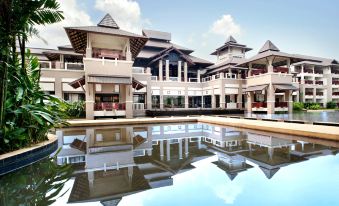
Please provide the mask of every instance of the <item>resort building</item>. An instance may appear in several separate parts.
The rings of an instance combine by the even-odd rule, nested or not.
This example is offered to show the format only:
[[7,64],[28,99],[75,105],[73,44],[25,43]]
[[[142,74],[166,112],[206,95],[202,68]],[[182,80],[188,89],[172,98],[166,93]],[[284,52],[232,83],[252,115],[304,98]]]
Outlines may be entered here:
[[194,56],[192,50],[173,43],[171,33],[151,30],[143,30],[141,35],[121,30],[112,17],[108,14],[95,26],[71,27],[64,28],[72,45],[60,46],[57,50],[32,48],[31,53],[39,57],[42,77],[40,85],[46,93],[53,94],[68,101],[75,101],[84,100],[86,104],[86,118],[91,119],[103,117],[122,117],[131,118],[136,116],[153,115],[243,113],[262,112],[270,114],[277,112],[292,112],[293,101],[308,102],[316,102],[324,106],[330,101],[339,102],[339,65],[337,60],[283,53],[271,41],[267,41],[255,56],[247,58],[246,53],[252,49],[243,44],[237,42],[235,38],[231,36],[226,40],[225,44],[216,49],[211,55],[216,55],[216,64]]

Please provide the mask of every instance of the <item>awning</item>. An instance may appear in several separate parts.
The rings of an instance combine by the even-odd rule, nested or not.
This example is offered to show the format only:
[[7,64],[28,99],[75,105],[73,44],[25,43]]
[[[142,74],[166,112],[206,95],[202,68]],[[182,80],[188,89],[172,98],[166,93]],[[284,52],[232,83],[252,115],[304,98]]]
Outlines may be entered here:
[[117,84],[132,84],[132,78],[128,76],[99,76],[89,75],[87,80],[89,84],[90,83],[99,83],[104,84],[108,83]]
[[84,76],[76,80],[73,80],[75,81],[69,83],[69,85],[73,87],[75,89],[80,88],[78,87],[83,87],[83,86],[85,83],[85,76]]
[[250,92],[257,91],[261,91],[267,88],[268,85],[266,83],[265,85],[251,86],[245,89],[244,92]]
[[273,85],[276,91],[277,89],[283,91],[294,90],[292,91],[297,90],[298,90],[298,88],[292,85],[284,84],[275,84]]
[[[88,82],[91,83],[104,83],[123,84],[132,84],[133,88],[137,90],[139,90],[145,87],[145,85],[134,78],[132,78],[132,82],[131,83],[131,78],[126,76],[89,76],[89,78]],[[86,83],[85,77],[84,76],[74,81],[69,83],[69,85],[76,89],[80,87],[83,87]]]
[[134,89],[139,90],[145,87],[145,85],[134,78],[132,80],[132,85]]

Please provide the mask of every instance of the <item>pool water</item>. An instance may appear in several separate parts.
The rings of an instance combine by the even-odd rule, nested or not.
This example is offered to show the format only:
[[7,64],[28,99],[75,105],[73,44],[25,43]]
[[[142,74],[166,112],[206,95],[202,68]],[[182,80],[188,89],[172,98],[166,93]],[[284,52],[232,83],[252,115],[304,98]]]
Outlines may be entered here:
[[146,205],[241,205],[339,205],[339,154],[339,143],[286,135],[203,124],[160,124],[151,126],[104,127],[90,128],[67,128],[56,132],[61,150],[54,158],[48,158],[16,172],[0,177],[0,205],[63,205],[79,203],[75,205]]
[[261,114],[247,113],[243,116],[247,117],[264,118],[278,119],[289,120],[299,120],[313,122],[334,122],[338,123],[339,121],[339,111],[315,111],[313,112],[297,112],[290,114]]

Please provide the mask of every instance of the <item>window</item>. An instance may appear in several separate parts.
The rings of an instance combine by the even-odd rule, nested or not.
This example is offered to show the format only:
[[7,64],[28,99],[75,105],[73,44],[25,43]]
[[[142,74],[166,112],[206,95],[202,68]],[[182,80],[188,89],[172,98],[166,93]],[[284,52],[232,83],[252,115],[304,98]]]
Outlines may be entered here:
[[183,96],[164,96],[164,107],[167,108],[184,108],[185,106],[185,97]]
[[202,97],[200,96],[189,96],[188,98],[189,104],[189,108],[197,108],[201,107],[202,103]]
[[152,107],[153,109],[158,108],[160,108],[160,95],[152,95]]

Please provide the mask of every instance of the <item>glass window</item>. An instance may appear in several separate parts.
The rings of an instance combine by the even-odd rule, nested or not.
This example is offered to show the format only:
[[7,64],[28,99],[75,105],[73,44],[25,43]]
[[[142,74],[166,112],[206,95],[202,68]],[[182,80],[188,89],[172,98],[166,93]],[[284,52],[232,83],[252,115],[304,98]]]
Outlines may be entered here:
[[184,108],[185,106],[185,97],[183,96],[164,96],[164,108]]
[[152,95],[152,107],[153,109],[158,108],[159,110],[160,106],[160,95]]
[[202,97],[200,96],[189,96],[188,98],[189,104],[189,108],[197,108],[201,107],[202,103]]

